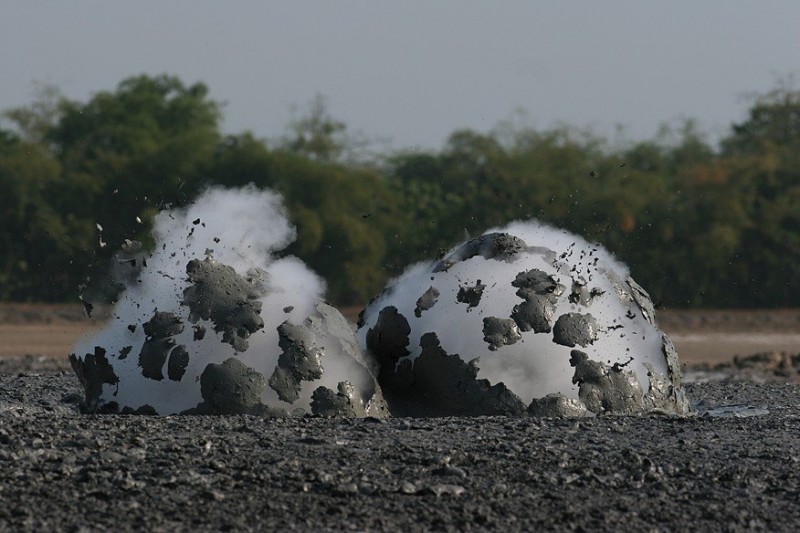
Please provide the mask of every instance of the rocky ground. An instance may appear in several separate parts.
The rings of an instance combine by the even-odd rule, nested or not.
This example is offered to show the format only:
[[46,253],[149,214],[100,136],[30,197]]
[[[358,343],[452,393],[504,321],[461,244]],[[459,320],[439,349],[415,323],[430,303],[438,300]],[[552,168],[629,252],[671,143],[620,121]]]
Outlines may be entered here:
[[186,416],[170,417],[81,415],[76,407],[83,394],[74,375],[58,371],[59,362],[19,358],[3,362],[0,389],[0,531],[187,530],[509,530],[720,530],[796,531],[800,513],[800,384],[739,382],[694,383],[687,386],[699,414],[691,417],[607,417],[566,420],[520,418],[364,419],[271,419],[243,416]]
[[[404,419],[274,419],[243,416],[186,416],[170,417],[82,415],[77,408],[83,392],[63,357],[30,354],[36,350],[23,350],[11,357],[0,357],[0,531],[75,531],[360,530],[625,530],[796,531],[800,520],[800,355],[775,351],[692,365],[686,372],[687,390],[697,413],[689,417],[600,417],[591,419],[473,418]],[[23,326],[38,323],[59,326],[86,320],[71,307],[44,314],[35,306],[4,311],[0,305],[0,324]],[[720,312],[719,316],[676,315],[681,331],[707,329],[741,331],[748,319],[735,312]],[[797,329],[797,313],[784,313],[762,322],[761,330]],[[664,329],[677,327],[659,314]]]

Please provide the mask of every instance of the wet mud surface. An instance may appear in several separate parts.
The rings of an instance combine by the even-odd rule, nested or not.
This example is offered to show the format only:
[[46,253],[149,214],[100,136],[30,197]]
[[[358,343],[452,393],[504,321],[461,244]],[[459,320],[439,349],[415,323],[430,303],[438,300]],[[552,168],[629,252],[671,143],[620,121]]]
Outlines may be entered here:
[[800,518],[800,390],[799,384],[737,382],[689,383],[686,393],[700,411],[714,414],[682,418],[664,416],[551,419],[496,417],[419,419],[264,418],[256,416],[193,416],[81,415],[76,407],[84,394],[75,375],[56,372],[44,359],[5,360],[0,383],[0,530],[29,531],[135,530],[163,531],[274,530],[521,530],[750,530],[793,531]]

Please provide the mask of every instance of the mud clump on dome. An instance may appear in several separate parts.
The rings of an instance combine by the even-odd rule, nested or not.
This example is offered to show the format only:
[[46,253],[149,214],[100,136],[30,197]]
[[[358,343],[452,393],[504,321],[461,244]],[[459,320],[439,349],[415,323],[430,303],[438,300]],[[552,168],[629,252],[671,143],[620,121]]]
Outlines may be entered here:
[[488,345],[488,349],[492,351],[497,351],[500,347],[513,344],[522,338],[518,325],[512,317],[506,319],[494,317],[485,317],[483,320],[483,339]]
[[85,397],[84,408],[91,411],[97,411],[102,404],[101,397],[105,385],[118,386],[119,378],[116,374],[106,355],[106,350],[97,345],[92,353],[87,353],[82,359],[73,354],[69,357],[71,365],[85,391]]
[[263,375],[234,358],[230,358],[219,364],[209,363],[200,376],[200,388],[203,401],[197,407],[185,412],[193,414],[265,414],[269,411],[261,401],[261,396],[266,387],[266,383]]
[[423,295],[417,300],[414,312],[415,316],[421,317],[422,312],[426,311],[432,308],[438,302],[439,292],[434,288],[430,286]]
[[597,322],[591,314],[573,313],[566,313],[558,318],[553,329],[553,341],[558,344],[565,346],[572,347],[578,345],[585,347],[594,342],[597,337]]
[[279,338],[279,347],[283,350],[278,360],[278,364],[269,381],[270,387],[274,389],[281,400],[291,403],[298,399],[302,381],[313,381],[323,376],[323,368],[321,362],[323,352],[316,346],[315,335],[307,328],[283,322],[278,328]]
[[196,324],[200,319],[211,320],[214,326],[214,331],[223,333],[223,341],[232,345],[236,351],[243,352],[249,347],[247,340],[250,335],[264,327],[264,322],[260,315],[262,302],[257,299],[264,295],[264,283],[266,275],[257,269],[249,271],[245,277],[238,275],[232,267],[225,265],[206,257],[203,261],[195,259],[188,262],[186,270],[191,285],[184,290],[182,303],[190,308],[189,320]]
[[179,381],[188,363],[188,355],[183,345],[176,345],[174,337],[183,332],[184,328],[183,322],[175,314],[156,310],[153,316],[149,321],[144,323],[142,328],[146,336],[140,352],[138,364],[142,371],[142,375],[146,378],[157,380],[164,380],[163,368],[169,356],[168,375],[174,381]]

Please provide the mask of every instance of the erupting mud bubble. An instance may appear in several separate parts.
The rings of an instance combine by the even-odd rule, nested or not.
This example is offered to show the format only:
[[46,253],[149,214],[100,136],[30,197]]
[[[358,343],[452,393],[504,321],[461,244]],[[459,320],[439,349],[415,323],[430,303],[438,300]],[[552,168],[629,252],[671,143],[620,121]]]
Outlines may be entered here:
[[69,359],[86,391],[85,412],[130,412],[154,414],[194,413],[199,414],[290,414],[313,413],[329,416],[384,416],[388,413],[370,363],[363,356],[351,326],[338,311],[320,300],[324,283],[295,257],[276,258],[274,254],[294,240],[294,230],[287,221],[278,195],[250,187],[234,190],[211,188],[187,208],[161,212],[155,219],[153,252],[146,253],[139,244],[125,243],[126,261],[117,265],[116,280],[126,286],[106,328],[94,337],[79,341]]
[[654,307],[646,291],[630,278],[626,268],[601,247],[566,232],[533,221],[496,229],[458,246],[437,262],[415,264],[369,304],[360,318],[358,336],[362,347],[380,364],[379,380],[392,414],[416,416],[476,415],[589,416],[593,414],[637,414],[654,411],[685,415],[690,409],[681,386],[678,357],[670,340],[656,327]]

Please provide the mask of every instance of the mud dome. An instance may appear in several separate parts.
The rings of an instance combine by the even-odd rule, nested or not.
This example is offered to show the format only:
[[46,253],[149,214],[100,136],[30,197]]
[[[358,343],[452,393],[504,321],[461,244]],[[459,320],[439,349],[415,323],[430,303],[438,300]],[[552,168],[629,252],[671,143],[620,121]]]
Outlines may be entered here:
[[596,414],[637,414],[654,411],[683,415],[690,410],[681,386],[678,356],[671,342],[656,326],[653,305],[645,290],[629,277],[627,268],[600,247],[570,233],[530,221],[491,231],[456,247],[439,261],[414,265],[368,305],[359,320],[358,341],[380,364],[379,380],[392,414],[416,416],[479,415],[586,416]]
[[106,328],[94,337],[80,340],[69,359],[86,392],[85,412],[104,412],[230,414],[234,413],[279,415],[312,413],[349,416],[385,416],[387,411],[369,363],[364,359],[351,326],[337,310],[320,300],[324,287],[320,279],[295,258],[275,258],[274,254],[294,240],[294,230],[287,222],[279,196],[250,187],[234,190],[211,188],[186,209],[161,212],[155,219],[153,252],[145,255],[137,244],[128,242],[117,266],[119,280],[128,283]]

